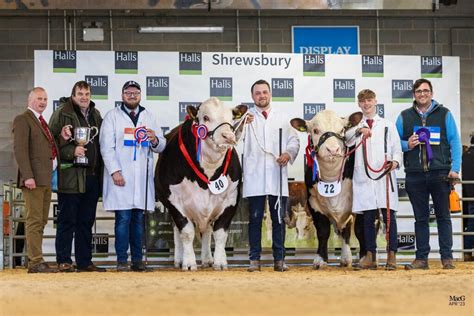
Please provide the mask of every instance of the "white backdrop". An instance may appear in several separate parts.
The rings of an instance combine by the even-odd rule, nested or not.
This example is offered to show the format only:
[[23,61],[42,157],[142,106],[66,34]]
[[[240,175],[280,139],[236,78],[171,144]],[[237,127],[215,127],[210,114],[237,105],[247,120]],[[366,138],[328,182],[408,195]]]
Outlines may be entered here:
[[[55,51],[35,51],[35,86],[42,86],[47,90],[50,101],[44,116],[49,117],[60,97],[69,96],[74,82],[87,79],[92,85],[93,100],[103,115],[121,101],[121,88],[125,81],[134,80],[140,83],[142,88],[142,105],[155,113],[165,132],[179,123],[182,118],[185,104],[202,102],[211,96],[221,97],[228,106],[252,102],[250,90],[252,83],[259,79],[266,79],[272,86],[273,106],[288,112],[288,118],[299,117],[311,118],[315,110],[323,107],[334,110],[344,117],[359,109],[355,97],[361,89],[369,88],[376,92],[380,113],[393,122],[400,112],[411,105],[411,93],[407,93],[413,81],[423,76],[432,80],[435,99],[449,108],[458,123],[460,120],[459,57],[387,56],[278,54],[268,53],[211,53],[82,51],[73,52]],[[307,141],[306,135],[300,133],[301,151],[294,165],[290,167],[290,176],[298,181],[303,181],[303,151]],[[413,234],[413,219],[399,219],[399,233]],[[401,202],[399,215],[412,215],[411,205],[407,202]],[[452,224],[455,231],[461,231],[461,220],[455,219]],[[455,249],[461,248],[461,236],[455,236]],[[432,249],[438,249],[437,236],[432,236]],[[404,178],[403,171],[399,171],[398,178]],[[342,102],[334,100],[341,98]]]

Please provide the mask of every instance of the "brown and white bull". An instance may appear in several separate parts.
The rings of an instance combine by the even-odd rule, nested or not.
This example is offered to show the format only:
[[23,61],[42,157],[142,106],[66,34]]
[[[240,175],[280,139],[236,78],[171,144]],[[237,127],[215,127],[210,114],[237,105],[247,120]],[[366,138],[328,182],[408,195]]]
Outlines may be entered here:
[[[197,108],[190,106],[186,109],[190,118],[167,134],[167,144],[166,148],[159,158],[155,173],[155,181],[156,195],[169,211],[175,224],[174,230],[175,256],[174,261],[175,267],[180,267],[184,270],[197,270],[197,265],[193,245],[196,229],[201,235],[201,261],[203,266],[213,266],[215,270],[227,269],[225,246],[231,221],[237,209],[242,172],[238,156],[234,148],[236,144],[236,135],[233,129],[233,118],[242,116],[248,109],[245,105],[238,106],[233,109],[225,107],[223,103],[216,98],[210,98],[204,102]],[[215,245],[214,258],[211,252],[211,234],[214,238]]]
[[[328,241],[332,224],[341,241],[341,266],[350,266],[352,262],[352,256],[349,244],[352,225],[354,221],[352,213],[352,184],[353,162],[347,160],[344,165],[344,158],[346,151],[344,140],[345,129],[350,125],[347,119],[340,118],[334,111],[325,110],[318,113],[309,121],[297,118],[291,120],[292,126],[299,131],[308,133],[310,142],[307,149],[307,167],[305,171],[305,180],[308,196],[308,204],[316,229],[318,241],[318,247],[316,256],[313,262],[313,268],[318,269],[327,265],[328,259]],[[361,249],[366,248],[361,244]]]

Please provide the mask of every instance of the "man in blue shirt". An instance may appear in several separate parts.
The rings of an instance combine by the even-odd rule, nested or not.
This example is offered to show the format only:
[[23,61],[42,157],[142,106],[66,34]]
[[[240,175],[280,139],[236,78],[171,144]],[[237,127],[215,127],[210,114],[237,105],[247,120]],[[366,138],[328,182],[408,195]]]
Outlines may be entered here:
[[416,259],[410,264],[406,265],[404,269],[429,269],[428,256],[430,251],[429,204],[430,195],[433,202],[437,224],[439,245],[442,265],[444,269],[453,269],[452,244],[452,226],[449,207],[450,184],[446,178],[459,178],[462,148],[459,133],[453,116],[447,108],[432,99],[433,91],[431,81],[424,79],[419,79],[414,82],[413,89],[414,101],[412,107],[403,111],[397,119],[396,126],[401,139],[406,177],[406,190],[413,208],[415,219]]

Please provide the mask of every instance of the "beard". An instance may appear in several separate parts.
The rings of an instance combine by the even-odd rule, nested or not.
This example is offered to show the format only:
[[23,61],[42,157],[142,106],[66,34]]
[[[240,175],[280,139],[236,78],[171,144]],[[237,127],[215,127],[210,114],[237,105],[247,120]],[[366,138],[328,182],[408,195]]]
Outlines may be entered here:
[[138,107],[139,103],[139,101],[133,102],[131,103],[123,101],[124,105],[129,109],[134,110]]
[[267,99],[263,99],[257,100],[259,101],[255,103],[256,106],[260,108],[264,108],[268,107],[270,103],[270,99],[269,98]]

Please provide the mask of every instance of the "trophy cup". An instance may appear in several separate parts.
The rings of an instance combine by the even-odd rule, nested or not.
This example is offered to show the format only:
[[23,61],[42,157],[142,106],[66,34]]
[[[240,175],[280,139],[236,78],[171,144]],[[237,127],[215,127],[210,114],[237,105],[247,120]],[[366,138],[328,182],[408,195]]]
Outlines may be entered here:
[[[74,128],[74,136],[70,140],[74,140],[77,146],[85,146],[90,142],[97,136],[98,132],[98,128],[96,127],[78,127]],[[79,157],[75,157],[74,162],[74,166],[87,167],[88,165],[88,158],[85,156],[81,156]],[[91,136],[91,131],[94,131],[92,135]]]

